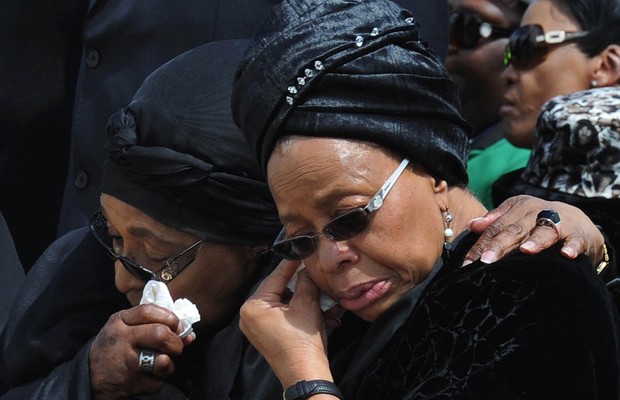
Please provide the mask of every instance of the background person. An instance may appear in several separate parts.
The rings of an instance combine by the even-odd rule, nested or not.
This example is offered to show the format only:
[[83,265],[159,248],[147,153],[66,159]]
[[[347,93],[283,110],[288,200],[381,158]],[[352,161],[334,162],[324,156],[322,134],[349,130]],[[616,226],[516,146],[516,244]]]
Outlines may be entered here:
[[526,163],[531,150],[517,148],[506,140],[499,112],[506,83],[502,78],[504,49],[511,32],[518,27],[529,0],[449,0],[450,12],[450,45],[445,64],[452,78],[458,86],[463,116],[472,126],[471,146],[468,158],[469,187],[487,208],[493,208],[491,192],[491,184],[504,174],[523,167]]
[[521,22],[521,27],[513,33],[506,49],[506,66],[503,76],[507,83],[500,111],[508,140],[517,147],[532,148],[535,125],[543,104],[552,97],[596,87],[618,86],[620,79],[620,31],[616,28],[620,23],[620,0],[536,0],[527,9]]
[[[168,399],[198,396],[198,383],[203,371],[204,353],[212,336],[236,314],[250,287],[272,267],[270,254],[262,255],[281,227],[271,196],[254,158],[250,155],[243,137],[232,121],[229,103],[234,70],[249,42],[242,40],[229,40],[209,43],[185,53],[159,68],[146,79],[128,106],[112,116],[108,127],[111,137],[106,146],[108,157],[103,169],[101,212],[91,218],[91,227],[72,231],[56,241],[28,274],[26,284],[10,314],[10,319],[2,339],[1,375],[10,389],[1,399],[95,399],[126,398],[139,394],[154,393]],[[170,311],[153,305],[138,305],[146,281],[154,277],[166,283],[173,298],[187,298],[198,307],[202,319],[194,327],[195,335],[180,339],[179,319]],[[138,360],[145,349],[156,351],[151,373],[140,372]],[[109,256],[115,260],[113,269]]]
[[[493,264],[475,263],[460,269],[465,254],[477,238],[467,230],[469,221],[487,211],[466,189],[467,125],[460,115],[456,89],[439,61],[424,46],[406,13],[389,1],[284,1],[266,21],[239,68],[233,96],[233,113],[266,174],[284,228],[271,249],[286,259],[261,285],[241,308],[240,328],[273,369],[288,398],[435,398],[613,398],[619,395],[618,315],[604,286],[585,257],[567,262],[556,246],[535,256],[513,253]],[[319,290],[334,299],[360,324],[353,327],[347,320],[327,337],[326,320],[318,308]],[[301,259],[306,267],[290,300],[285,286],[299,265]],[[363,40],[354,40],[346,32],[356,32]],[[544,228],[553,230],[559,219]],[[308,78],[299,83],[300,71]]]
[[[566,202],[582,209],[606,234],[613,248],[620,249],[620,153],[620,91],[615,86],[585,90],[554,97],[544,105],[536,127],[532,156],[525,168],[503,177],[494,186],[496,198],[501,200],[517,193],[524,193],[550,200]],[[600,265],[597,270],[616,294],[616,301],[620,308],[619,281],[611,281],[618,276],[615,264]]]

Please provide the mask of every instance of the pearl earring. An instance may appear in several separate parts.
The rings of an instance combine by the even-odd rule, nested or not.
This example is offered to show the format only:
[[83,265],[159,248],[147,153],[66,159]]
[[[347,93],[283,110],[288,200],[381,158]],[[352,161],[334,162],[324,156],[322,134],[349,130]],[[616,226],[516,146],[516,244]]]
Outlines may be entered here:
[[445,225],[444,234],[444,247],[447,251],[451,249],[451,244],[450,242],[452,237],[454,233],[452,226],[453,217],[450,212],[446,209],[444,216],[444,227]]
[[591,86],[593,87],[597,87],[598,85],[598,84],[597,80],[593,79],[591,81]]

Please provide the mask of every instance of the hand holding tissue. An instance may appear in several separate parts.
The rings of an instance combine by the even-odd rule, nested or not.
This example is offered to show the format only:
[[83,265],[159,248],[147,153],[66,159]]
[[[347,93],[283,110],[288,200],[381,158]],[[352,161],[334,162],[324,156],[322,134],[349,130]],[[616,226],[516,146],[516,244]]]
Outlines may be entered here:
[[165,283],[159,281],[151,280],[146,283],[144,288],[140,304],[154,304],[170,310],[174,312],[180,320],[182,325],[182,331],[179,335],[180,338],[184,338],[192,332],[192,325],[196,322],[200,321],[200,315],[198,309],[192,302],[185,298],[179,298],[174,302]]
[[[324,312],[332,308],[337,304],[336,301],[331,298],[324,293],[320,293],[319,303],[320,309]],[[304,263],[302,262],[297,269],[295,273],[288,283],[287,287],[292,293],[295,289],[297,278],[298,273],[305,267]]]

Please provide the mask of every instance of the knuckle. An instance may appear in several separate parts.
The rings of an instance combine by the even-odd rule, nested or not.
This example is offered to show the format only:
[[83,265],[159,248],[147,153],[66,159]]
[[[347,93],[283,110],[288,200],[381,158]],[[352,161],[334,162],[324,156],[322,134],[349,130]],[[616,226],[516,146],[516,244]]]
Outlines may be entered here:
[[171,333],[170,329],[166,326],[159,324],[155,324],[151,329],[149,333],[153,340],[157,341],[158,342],[165,342],[168,338]]
[[173,375],[175,370],[175,365],[171,358],[165,354],[161,354],[156,357],[155,363],[155,375],[163,378],[167,378]]
[[252,307],[250,303],[246,302],[247,303],[244,303],[240,309],[240,320],[241,322],[250,321],[253,317],[254,311],[253,313]]
[[515,236],[519,236],[523,234],[525,230],[523,226],[521,224],[517,223],[513,223],[505,227],[505,231],[510,234]]
[[484,233],[485,237],[492,238],[496,236],[504,230],[504,226],[503,222],[499,220],[496,220],[488,226]]
[[469,252],[469,258],[478,258],[481,256],[485,249],[486,245],[482,243],[478,242],[476,242],[471,248]]

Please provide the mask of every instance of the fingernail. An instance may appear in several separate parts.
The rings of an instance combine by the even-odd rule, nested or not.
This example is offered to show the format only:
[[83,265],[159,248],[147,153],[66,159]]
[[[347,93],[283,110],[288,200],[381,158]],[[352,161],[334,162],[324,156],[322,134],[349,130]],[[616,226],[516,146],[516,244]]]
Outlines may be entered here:
[[576,251],[571,247],[563,247],[561,250],[562,253],[566,256],[570,258],[574,258],[578,255]]
[[536,244],[532,241],[527,241],[520,245],[521,249],[523,249],[529,251],[534,251],[536,247]]
[[474,260],[469,259],[465,259],[462,265],[462,267],[464,267],[474,262],[472,261]]
[[493,251],[489,250],[484,252],[480,258],[480,261],[486,264],[489,264],[495,262],[497,259],[497,254]]
[[468,226],[470,226],[475,222],[480,221],[484,219],[484,217],[477,217],[472,219],[468,222]]

